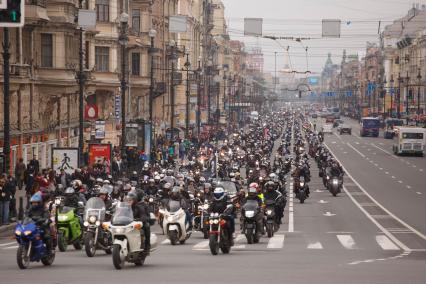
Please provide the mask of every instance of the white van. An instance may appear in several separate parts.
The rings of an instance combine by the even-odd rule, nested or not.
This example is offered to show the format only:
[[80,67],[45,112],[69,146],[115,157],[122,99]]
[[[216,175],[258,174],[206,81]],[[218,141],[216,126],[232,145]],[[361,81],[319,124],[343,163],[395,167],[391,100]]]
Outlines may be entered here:
[[395,133],[393,147],[393,151],[396,155],[405,154],[414,154],[418,155],[423,156],[425,151],[426,137],[426,129],[422,128],[414,127],[395,127]]

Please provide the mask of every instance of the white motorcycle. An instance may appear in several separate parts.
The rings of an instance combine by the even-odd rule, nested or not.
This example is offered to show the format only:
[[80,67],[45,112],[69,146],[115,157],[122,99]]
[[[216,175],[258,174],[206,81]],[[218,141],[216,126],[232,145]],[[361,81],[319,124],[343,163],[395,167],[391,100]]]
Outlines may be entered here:
[[170,241],[172,245],[176,245],[177,243],[184,244],[187,239],[191,236],[191,231],[188,232],[189,223],[186,225],[186,215],[184,211],[181,206],[180,201],[170,200],[167,205],[165,209],[160,209],[159,211],[164,217],[162,225],[163,230],[167,236]]
[[112,221],[112,222],[104,223],[103,227],[111,232],[113,241],[112,256],[114,267],[119,270],[123,268],[126,261],[133,263],[137,266],[142,266],[146,258],[150,252],[154,251],[157,244],[157,238],[155,234],[151,234],[151,248],[149,253],[140,247],[143,246],[143,239],[141,241],[141,234],[143,238],[143,234],[141,232],[143,223],[141,222],[134,221],[133,213],[129,204],[120,201],[117,205]]

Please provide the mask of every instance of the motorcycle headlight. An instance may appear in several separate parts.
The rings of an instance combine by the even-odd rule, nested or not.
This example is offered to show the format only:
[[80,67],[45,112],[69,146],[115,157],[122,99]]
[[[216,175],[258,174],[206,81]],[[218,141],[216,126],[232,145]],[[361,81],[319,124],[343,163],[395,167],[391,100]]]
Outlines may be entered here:
[[58,221],[62,222],[67,221],[68,217],[65,215],[59,215],[58,217]]
[[151,203],[155,200],[153,198],[149,198],[149,202]]
[[218,224],[219,222],[219,220],[218,219],[214,219],[213,222],[214,224]]
[[209,224],[213,224],[214,223],[213,220],[209,220]]
[[24,230],[24,235],[27,236],[29,236],[32,232],[29,230],[25,231]]
[[88,223],[94,224],[97,220],[96,216],[92,216],[94,215],[90,216],[88,220],[90,222]]
[[266,211],[267,215],[271,215],[272,214],[272,210],[268,210]]
[[253,218],[255,214],[255,212],[253,211],[246,211],[245,213],[245,217],[249,218]]
[[57,206],[61,204],[61,200],[59,199],[55,199],[55,205],[57,205]]
[[95,224],[96,226],[100,226],[100,221],[96,221]]
[[330,178],[329,176],[326,177],[328,181]]
[[170,216],[167,218],[168,222],[172,222],[174,220],[173,216]]
[[16,230],[15,233],[16,235],[20,236],[22,232],[18,230]]
[[209,207],[209,205],[208,204],[204,204],[203,207],[203,209],[207,210]]
[[338,181],[339,180],[335,179],[332,181],[333,185],[338,185]]
[[304,182],[300,182],[300,186],[303,187],[304,186]]

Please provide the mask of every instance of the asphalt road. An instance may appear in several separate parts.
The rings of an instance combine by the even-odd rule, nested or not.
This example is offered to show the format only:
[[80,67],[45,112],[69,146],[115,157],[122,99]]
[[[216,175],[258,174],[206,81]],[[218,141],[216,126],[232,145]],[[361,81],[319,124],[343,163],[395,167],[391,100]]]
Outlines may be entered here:
[[[111,256],[100,252],[93,258],[88,258],[83,251],[76,251],[70,247],[66,253],[59,253],[52,267],[45,267],[37,263],[32,263],[29,269],[22,271],[16,265],[16,244],[6,236],[0,237],[0,267],[1,283],[124,283],[150,282],[158,283],[425,283],[426,245],[421,237],[425,232],[425,190],[420,184],[426,180],[420,169],[426,170],[425,158],[410,158],[396,159],[372,146],[371,142],[388,151],[389,141],[345,136],[339,138],[333,134],[326,137],[327,144],[348,171],[345,181],[345,191],[336,197],[324,190],[316,166],[312,161],[311,197],[302,205],[290,193],[285,215],[285,220],[279,232],[271,239],[263,237],[259,244],[248,245],[238,231],[236,243],[229,255],[211,256],[207,243],[199,233],[194,233],[185,245],[171,246],[161,234],[158,225],[153,228],[159,238],[158,250],[148,257],[143,268],[128,264],[121,272],[113,268]],[[407,167],[406,160],[417,167]],[[419,173],[412,173],[416,168]]]

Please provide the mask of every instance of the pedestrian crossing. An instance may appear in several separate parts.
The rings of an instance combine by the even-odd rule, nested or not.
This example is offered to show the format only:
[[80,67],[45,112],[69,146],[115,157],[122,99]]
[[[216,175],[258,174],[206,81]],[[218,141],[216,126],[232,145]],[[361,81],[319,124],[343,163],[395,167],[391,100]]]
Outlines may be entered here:
[[[233,250],[251,250],[255,249],[262,250],[274,250],[298,248],[302,249],[313,250],[342,249],[346,250],[373,249],[375,248],[382,251],[399,251],[400,249],[397,245],[390,240],[387,236],[382,234],[374,236],[368,237],[369,242],[365,243],[366,237],[361,238],[364,239],[358,243],[355,236],[351,234],[333,234],[323,235],[328,238],[321,241],[322,240],[316,240],[311,236],[308,238],[298,235],[281,233],[277,233],[271,238],[262,237],[258,244],[248,245],[245,235],[239,233],[234,240],[235,246],[234,244]],[[194,251],[200,251],[209,250],[209,240],[201,240],[196,236],[188,240],[188,245],[192,245],[191,249]],[[0,250],[6,251],[16,249],[18,248],[17,242],[10,242],[0,243]],[[170,246],[170,242],[168,239],[159,240],[159,246]]]

